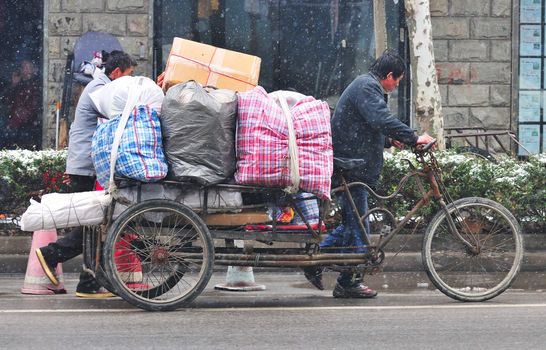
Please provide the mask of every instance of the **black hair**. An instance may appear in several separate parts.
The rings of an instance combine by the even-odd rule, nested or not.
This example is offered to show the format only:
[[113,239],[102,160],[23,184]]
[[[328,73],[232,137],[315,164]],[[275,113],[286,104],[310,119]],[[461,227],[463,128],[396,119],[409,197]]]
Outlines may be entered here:
[[390,72],[394,73],[393,74],[393,78],[396,79],[400,77],[405,72],[406,62],[397,54],[391,51],[385,51],[380,57],[376,59],[374,63],[370,67],[369,71],[373,73],[379,77],[379,79],[385,79]]
[[137,66],[137,62],[128,54],[122,51],[115,50],[107,54],[104,50],[102,53],[102,59],[104,63],[105,71],[105,75],[109,76],[116,68],[120,68],[122,72],[131,67]]
[[103,64],[105,63],[108,58],[110,54],[110,53],[104,50],[101,50],[101,57]]

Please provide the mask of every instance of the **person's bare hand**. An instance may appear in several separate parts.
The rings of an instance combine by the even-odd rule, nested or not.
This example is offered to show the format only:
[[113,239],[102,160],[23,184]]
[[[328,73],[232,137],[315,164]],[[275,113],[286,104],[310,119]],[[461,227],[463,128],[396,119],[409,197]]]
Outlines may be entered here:
[[156,84],[162,88],[163,88],[163,84],[164,80],[165,72],[161,73],[156,79]]
[[390,142],[392,146],[396,147],[396,148],[401,150],[404,149],[405,146],[404,143],[403,143],[399,141],[394,139],[390,139]]
[[434,140],[434,138],[429,135],[425,132],[423,135],[419,136],[417,141],[416,144],[427,144]]
[[63,179],[62,181],[64,185],[69,186],[70,186],[71,182],[69,174],[65,172],[63,175]]

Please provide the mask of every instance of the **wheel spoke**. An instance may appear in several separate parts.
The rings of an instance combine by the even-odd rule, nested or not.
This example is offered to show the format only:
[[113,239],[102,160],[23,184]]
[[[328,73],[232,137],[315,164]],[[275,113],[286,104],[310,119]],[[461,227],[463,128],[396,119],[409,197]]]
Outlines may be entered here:
[[467,248],[456,236],[451,234],[445,212],[436,215],[428,227],[423,248],[423,258],[427,272],[432,281],[439,290],[452,298],[468,301],[479,301],[489,299],[503,292],[515,278],[521,264],[523,247],[519,237],[520,231],[517,222],[509,212],[499,204],[493,201],[481,198],[466,198],[455,202],[447,208],[462,236],[474,245],[474,249]]
[[[107,263],[108,274],[124,299],[137,306],[151,310],[169,310],[187,304],[201,292],[210,278],[212,271],[212,262],[214,257],[212,241],[208,230],[199,217],[188,208],[175,202],[167,200],[152,200],[137,204],[127,210],[116,219],[105,243],[107,254],[104,261],[111,260]],[[186,251],[202,255],[198,259],[186,260],[182,254]],[[136,273],[133,268],[138,263],[141,270]],[[123,281],[122,277],[126,278],[127,282]],[[181,251],[181,256],[177,255]]]

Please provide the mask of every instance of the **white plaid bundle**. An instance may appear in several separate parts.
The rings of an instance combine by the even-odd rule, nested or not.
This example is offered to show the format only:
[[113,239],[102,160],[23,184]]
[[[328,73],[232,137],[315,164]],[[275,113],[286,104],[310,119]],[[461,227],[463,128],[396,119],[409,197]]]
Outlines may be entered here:
[[[162,179],[167,175],[168,167],[163,151],[160,122],[156,111],[148,106],[141,105],[133,109],[123,133],[120,144],[115,169],[115,174],[144,182],[154,182]],[[110,176],[110,157],[115,134],[121,118],[117,117],[105,123],[99,125],[93,137],[92,148],[92,157],[99,183],[107,189]]]

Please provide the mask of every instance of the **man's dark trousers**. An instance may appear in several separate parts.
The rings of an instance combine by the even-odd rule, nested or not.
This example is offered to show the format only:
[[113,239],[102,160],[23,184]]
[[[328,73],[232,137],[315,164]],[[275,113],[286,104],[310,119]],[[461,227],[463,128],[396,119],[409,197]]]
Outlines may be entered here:
[[[62,263],[75,257],[81,254],[83,250],[83,227],[76,227],[63,237],[41,249],[46,259],[50,266],[54,266],[58,263]],[[69,175],[70,179],[70,184],[68,190],[69,193],[92,191],[95,187],[95,176]],[[80,280],[76,291],[86,293],[98,290],[100,286],[93,276],[87,272],[82,271],[80,275]]]

